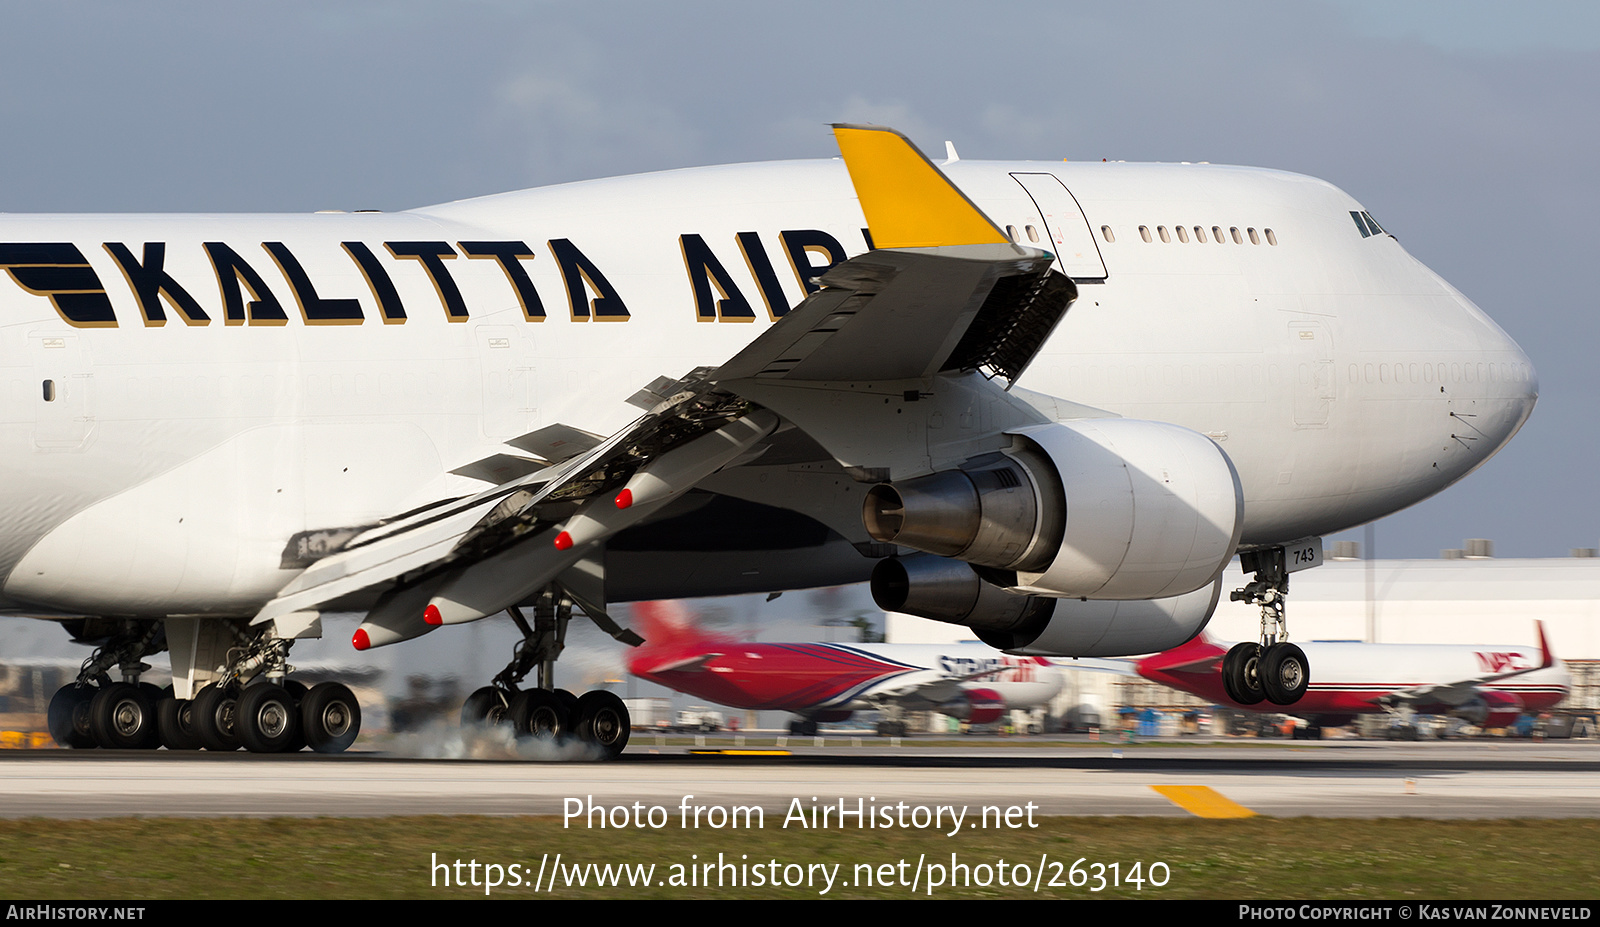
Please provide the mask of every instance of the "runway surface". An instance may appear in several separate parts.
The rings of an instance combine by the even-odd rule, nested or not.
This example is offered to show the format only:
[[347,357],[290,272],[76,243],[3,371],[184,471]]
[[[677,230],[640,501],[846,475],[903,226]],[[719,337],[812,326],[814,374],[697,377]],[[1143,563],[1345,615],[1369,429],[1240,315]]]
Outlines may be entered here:
[[[357,816],[413,814],[562,814],[568,798],[605,806],[658,805],[677,816],[682,806],[760,805],[772,814],[800,804],[937,805],[1026,809],[1037,815],[1190,815],[1210,806],[1209,800],[1186,811],[1172,795],[1201,794],[1257,814],[1275,816],[1481,818],[1518,817],[1600,817],[1600,742],[1436,742],[1404,744],[1358,741],[1312,743],[1184,742],[1127,745],[1045,742],[893,747],[875,738],[792,741],[790,756],[693,755],[683,742],[641,737],[614,763],[517,759],[500,744],[421,739],[398,743],[392,753],[355,752],[339,756],[77,751],[0,751],[0,817],[95,817],[128,815]],[[477,758],[432,758],[450,753],[473,753]]]

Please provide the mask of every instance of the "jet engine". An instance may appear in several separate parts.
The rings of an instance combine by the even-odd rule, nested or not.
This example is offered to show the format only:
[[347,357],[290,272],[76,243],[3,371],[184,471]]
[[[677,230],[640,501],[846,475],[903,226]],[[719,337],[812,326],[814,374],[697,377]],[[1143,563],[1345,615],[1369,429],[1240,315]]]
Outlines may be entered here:
[[1043,656],[1117,656],[1165,651],[1191,639],[1207,624],[1221,596],[1222,577],[1185,595],[1145,600],[1089,600],[1056,598],[1008,592],[986,581],[972,565],[927,554],[881,560],[872,572],[871,589],[876,603],[883,609],[966,626],[982,641],[1005,652]]
[[1220,575],[1209,585],[1180,596],[1143,600],[1094,600],[1058,599],[1050,616],[1037,625],[1001,632],[974,629],[978,638],[993,647],[1013,654],[1043,656],[1103,657],[1160,652],[1188,642],[1205,627],[1216,607],[1223,587]]
[[973,564],[994,584],[1014,591],[1056,597],[1131,600],[1179,596],[1212,584],[1234,552],[1242,526],[1243,496],[1235,467],[1217,444],[1197,432],[1167,423],[1110,418],[1038,425],[1015,432],[1008,450],[975,458],[959,468],[874,486],[863,503],[863,523],[872,538]]
[[1451,712],[1455,716],[1483,729],[1502,728],[1514,724],[1524,712],[1524,704],[1521,698],[1513,692],[1484,691]]
[[1007,709],[1004,700],[996,690],[985,688],[971,688],[965,690],[958,696],[940,705],[937,710],[941,713],[975,725],[992,723],[1000,719]]
[[881,560],[873,569],[870,586],[875,602],[885,610],[966,626],[980,632],[1007,633],[1027,633],[1027,629],[1040,629],[1047,623],[1056,606],[1056,599],[1038,596],[1013,594],[983,580],[970,564],[950,558],[920,554],[907,557]]

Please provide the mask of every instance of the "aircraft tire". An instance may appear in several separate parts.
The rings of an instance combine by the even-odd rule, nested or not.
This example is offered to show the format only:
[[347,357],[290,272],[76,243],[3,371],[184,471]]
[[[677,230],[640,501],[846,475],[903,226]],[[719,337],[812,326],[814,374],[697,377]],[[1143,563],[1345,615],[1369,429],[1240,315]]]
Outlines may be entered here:
[[1309,681],[1309,665],[1302,649],[1292,643],[1278,643],[1269,647],[1261,657],[1258,670],[1261,688],[1267,700],[1277,705],[1292,705],[1304,695]]
[[1260,645],[1252,642],[1240,642],[1230,649],[1224,658],[1222,672],[1224,687],[1229,698],[1239,705],[1251,705],[1259,703],[1266,696],[1261,687],[1259,670],[1260,654]]
[[483,726],[496,726],[506,722],[509,711],[509,700],[503,690],[493,686],[486,686],[472,692],[464,702],[461,710],[460,719],[462,727]]
[[328,754],[343,752],[351,746],[360,732],[361,718],[359,703],[351,691],[344,684],[325,682],[312,687],[300,702],[301,724],[307,744],[316,752]]
[[203,745],[196,730],[192,700],[176,699],[169,691],[157,704],[157,728],[162,744],[169,750],[200,750]]
[[235,711],[235,728],[242,745],[252,753],[271,753],[286,752],[295,741],[301,722],[300,712],[292,695],[284,688],[272,683],[260,683],[245,688],[241,693]]
[[518,693],[511,702],[509,716],[517,736],[530,736],[557,740],[569,731],[571,719],[562,700],[553,691],[541,689],[529,689]]
[[628,744],[631,732],[631,719],[626,705],[613,693],[602,690],[593,690],[577,699],[576,721],[574,727],[578,736],[586,742],[594,744],[604,750],[606,759],[614,759],[622,753]]
[[220,752],[230,752],[238,749],[240,745],[235,729],[237,701],[237,696],[213,683],[203,688],[192,701],[194,728],[204,748],[209,751]]
[[48,708],[47,719],[49,732],[58,745],[72,749],[91,749],[98,746],[89,725],[89,706],[97,690],[89,687],[80,687],[74,683],[64,686],[55,693]]
[[89,705],[89,724],[92,735],[99,746],[110,749],[151,749],[159,744],[156,704],[146,689],[141,686],[123,682],[106,686],[96,692]]

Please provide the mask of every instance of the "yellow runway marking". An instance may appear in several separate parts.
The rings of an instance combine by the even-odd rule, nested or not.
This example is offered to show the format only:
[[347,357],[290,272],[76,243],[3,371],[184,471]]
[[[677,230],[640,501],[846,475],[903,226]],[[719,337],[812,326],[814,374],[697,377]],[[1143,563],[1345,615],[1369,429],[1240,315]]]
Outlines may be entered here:
[[1209,787],[1199,786],[1151,786],[1151,788],[1174,804],[1196,816],[1207,818],[1243,818],[1256,816],[1256,812],[1228,799]]
[[731,749],[692,749],[687,752],[693,755],[718,755],[741,756],[785,756],[792,755],[791,751],[785,750]]

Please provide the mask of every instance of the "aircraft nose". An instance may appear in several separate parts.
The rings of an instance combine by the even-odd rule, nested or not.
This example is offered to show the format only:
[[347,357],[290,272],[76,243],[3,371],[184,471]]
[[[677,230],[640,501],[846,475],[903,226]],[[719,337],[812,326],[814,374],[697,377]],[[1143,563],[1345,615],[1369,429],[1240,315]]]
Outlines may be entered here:
[[1485,459],[1510,441],[1531,415],[1539,394],[1537,373],[1532,361],[1521,347],[1472,302],[1457,293],[1457,298],[1476,323],[1478,347],[1474,364],[1466,365],[1476,369],[1464,371],[1467,382],[1466,395],[1477,393],[1482,399],[1474,421],[1464,423],[1479,433],[1489,447]]

